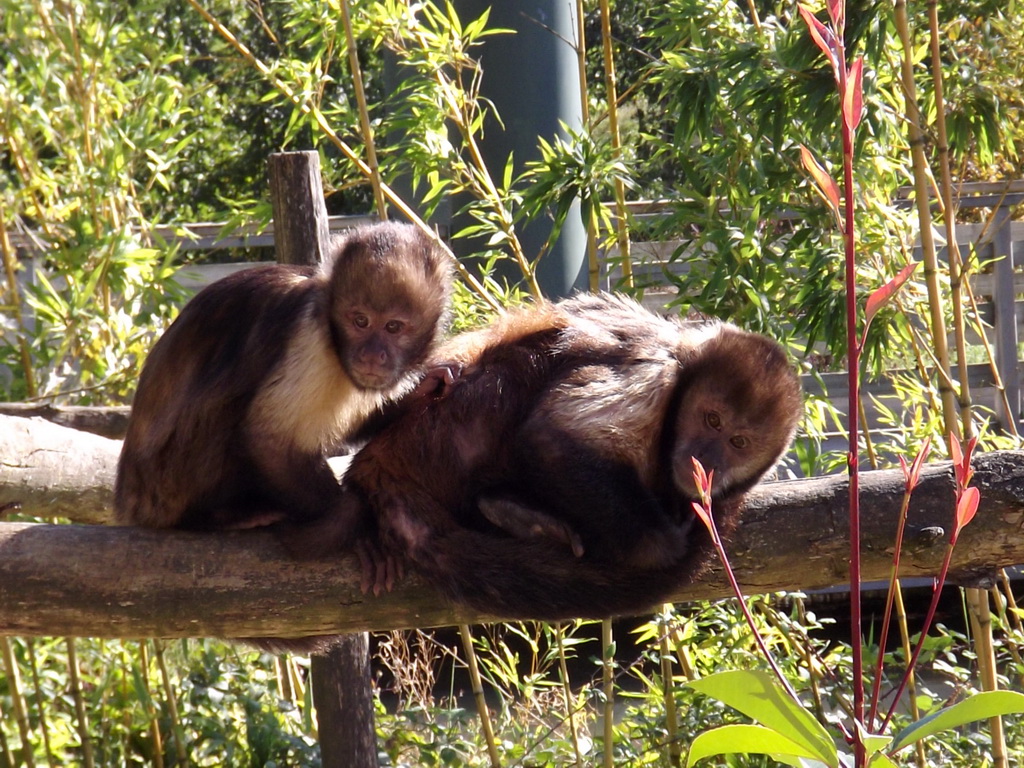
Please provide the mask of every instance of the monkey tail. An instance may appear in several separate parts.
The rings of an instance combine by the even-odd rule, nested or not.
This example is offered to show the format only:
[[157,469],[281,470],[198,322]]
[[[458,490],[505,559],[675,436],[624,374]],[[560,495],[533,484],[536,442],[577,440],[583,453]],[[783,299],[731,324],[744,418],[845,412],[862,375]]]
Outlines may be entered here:
[[713,557],[713,548],[699,537],[673,565],[652,569],[636,568],[613,562],[598,562],[575,556],[569,547],[551,540],[510,538],[464,529],[459,529],[436,536],[428,546],[412,554],[413,565],[427,580],[452,600],[494,616],[509,619],[564,620],[574,618],[602,618],[640,613],[669,599],[674,591],[700,574]]

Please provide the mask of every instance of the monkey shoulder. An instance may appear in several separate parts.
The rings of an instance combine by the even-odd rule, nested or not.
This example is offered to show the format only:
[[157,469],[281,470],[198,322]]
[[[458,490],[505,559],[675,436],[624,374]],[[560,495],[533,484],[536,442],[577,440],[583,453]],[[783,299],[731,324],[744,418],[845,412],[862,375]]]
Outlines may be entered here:
[[159,446],[183,430],[198,439],[205,423],[228,425],[242,421],[250,401],[282,361],[297,323],[305,322],[316,288],[312,269],[279,265],[268,265],[244,269],[210,284],[192,298],[154,346],[144,364],[134,400],[128,438]]

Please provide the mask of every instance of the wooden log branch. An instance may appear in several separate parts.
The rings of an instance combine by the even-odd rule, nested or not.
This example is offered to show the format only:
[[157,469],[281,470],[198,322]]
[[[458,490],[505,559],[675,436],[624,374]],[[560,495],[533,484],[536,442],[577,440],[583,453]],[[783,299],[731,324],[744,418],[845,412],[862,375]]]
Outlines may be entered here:
[[130,412],[130,406],[60,406],[49,404],[27,403],[8,403],[0,402],[0,415],[17,416],[24,418],[38,417],[59,425],[109,438],[122,439],[125,433]]
[[[408,577],[391,593],[377,597],[360,594],[358,566],[353,557],[313,563],[291,561],[267,532],[247,531],[228,534],[200,534],[102,526],[0,523],[0,634],[123,637],[288,637],[481,622],[501,619],[450,605],[416,577]],[[732,561],[747,594],[834,586],[847,579],[847,483],[844,476],[765,484],[752,493],[739,533],[729,550]],[[1024,562],[1024,452],[997,452],[975,456],[975,481],[983,497],[977,517],[963,532],[953,559],[953,575],[964,583],[981,583],[997,568]],[[901,576],[933,576],[942,562],[953,514],[953,477],[949,462],[927,465],[912,501]],[[887,579],[897,516],[904,488],[901,471],[866,472],[862,476],[863,575],[865,580]],[[33,499],[55,498],[63,516],[75,518],[71,491],[65,496],[51,483],[35,496],[21,473],[27,457],[14,458],[7,441],[0,462],[0,505],[20,494]],[[85,437],[71,452],[87,474],[112,479],[116,450]],[[676,601],[728,596],[729,589],[718,567],[696,583],[679,588]],[[33,420],[25,430],[35,437],[41,426]],[[43,509],[43,501],[32,501],[31,509]],[[9,430],[5,423],[0,430],[6,440]]]
[[121,442],[51,423],[43,419],[0,415],[0,509],[11,503],[19,504],[21,513],[41,517],[64,518],[83,523],[103,523],[111,520],[114,481]]

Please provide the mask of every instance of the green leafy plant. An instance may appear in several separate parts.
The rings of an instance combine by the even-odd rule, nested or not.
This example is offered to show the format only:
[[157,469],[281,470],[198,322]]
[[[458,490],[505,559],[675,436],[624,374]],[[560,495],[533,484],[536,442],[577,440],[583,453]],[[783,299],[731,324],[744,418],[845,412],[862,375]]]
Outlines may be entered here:
[[[984,692],[933,713],[892,736],[884,734],[922,649],[959,534],[975,515],[981,497],[977,488],[969,486],[972,474],[969,462],[977,440],[972,439],[962,453],[957,440],[951,438],[956,482],[956,511],[946,557],[933,587],[933,596],[920,637],[889,710],[876,729],[875,717],[882,676],[876,673],[870,712],[865,716],[865,700],[860,606],[859,451],[859,359],[869,326],[878,309],[895,296],[917,265],[908,265],[896,277],[870,294],[865,307],[863,329],[858,333],[855,213],[853,187],[854,135],[862,113],[863,58],[847,67],[845,48],[845,0],[828,0],[829,26],[818,20],[804,5],[799,9],[813,39],[831,65],[840,98],[844,180],[842,189],[806,148],[802,148],[802,161],[835,217],[845,243],[847,340],[849,379],[849,477],[852,688],[851,723],[837,723],[853,752],[839,751],[825,730],[802,704],[762,643],[762,649],[775,674],[774,678],[757,671],[722,672],[689,685],[752,717],[759,725],[728,726],[701,734],[691,746],[687,766],[706,756],[728,752],[768,753],[787,763],[860,768],[895,765],[894,753],[924,738],[971,721],[1024,711],[1024,694],[1005,691]],[[694,502],[693,508],[710,532],[738,599],[743,598],[716,530],[711,507],[711,477],[695,459],[694,479],[701,491],[701,503]],[[902,525],[925,452],[921,454],[909,470],[903,463],[906,479],[905,501],[895,551],[886,617],[891,609],[902,545]]]

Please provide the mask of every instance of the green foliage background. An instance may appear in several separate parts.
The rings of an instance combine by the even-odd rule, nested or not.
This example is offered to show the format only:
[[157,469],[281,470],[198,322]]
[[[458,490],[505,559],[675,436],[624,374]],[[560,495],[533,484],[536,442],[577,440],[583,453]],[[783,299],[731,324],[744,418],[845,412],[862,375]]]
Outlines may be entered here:
[[[362,143],[337,2],[212,2],[206,7],[270,72],[264,75],[186,0],[81,3],[43,0],[0,0],[0,246],[6,270],[0,308],[0,400],[45,396],[75,403],[127,402],[147,349],[183,301],[174,274],[188,259],[161,240],[157,225],[267,220],[266,155],[281,149],[319,149],[331,213],[366,213],[373,206],[370,185],[309,116],[273,82],[284,82],[352,147]],[[539,138],[539,161],[493,169],[493,195],[487,192],[470,150],[492,108],[478,99],[474,52],[487,41],[484,29],[436,4],[416,15],[402,1],[354,1],[354,31],[385,179],[407,181],[416,205],[427,213],[456,193],[469,194],[468,210],[489,247],[486,262],[509,258],[514,224],[535,217],[564,218],[575,195],[599,218],[617,177],[639,198],[664,200],[666,216],[632,222],[634,239],[675,239],[677,269],[656,273],[658,285],[672,287],[678,308],[722,316],[785,340],[808,370],[841,369],[844,337],[839,246],[833,221],[799,166],[798,147],[804,143],[830,166],[838,162],[837,105],[829,73],[797,20],[795,3],[678,0],[613,2],[624,153],[616,158],[610,148],[595,1],[586,3],[587,61],[592,124],[572,135]],[[179,726],[193,764],[316,765],[309,708],[280,696],[269,660],[205,642],[175,644],[167,653],[175,681],[169,694],[148,698],[159,677],[127,644],[82,640],[81,669],[101,764],[137,764],[155,760],[144,708],[151,704],[166,727],[169,696],[184,709]],[[1024,118],[1024,7],[980,0],[940,4],[946,98],[957,181],[1020,179]],[[909,179],[904,97],[897,80],[899,52],[888,3],[851,2],[848,48],[866,57],[865,114],[857,156],[861,284],[868,293],[906,264],[917,226],[891,199]],[[522,629],[529,655],[502,638],[482,641],[492,685],[499,690],[509,764],[559,765],[572,759],[564,720],[549,722],[551,702],[559,703],[546,630]],[[454,705],[442,714],[427,694],[379,715],[394,764],[478,764],[480,737]],[[36,673],[29,749],[44,760],[43,724],[53,736],[49,751],[72,763],[81,759],[64,645],[37,640],[33,664],[25,641],[14,643],[14,662]],[[627,671],[636,695],[621,724],[620,760],[636,765],[663,760],[665,679],[639,663]],[[921,286],[913,286],[873,324],[866,355],[872,373],[892,365],[928,369],[916,351],[927,337]],[[742,625],[721,606],[702,609],[687,630],[705,665],[755,665]],[[939,432],[933,380],[900,378],[903,412],[891,414],[894,453]],[[971,685],[954,631],[942,629],[933,643],[932,670],[957,687]],[[814,442],[835,417],[824,403],[812,401],[800,449],[805,471],[828,469]],[[940,745],[948,764],[977,765],[985,758],[985,741],[969,733]],[[732,715],[677,689],[687,728],[695,729]],[[10,245],[13,235],[35,238],[36,284],[14,288],[27,263]],[[13,765],[27,763],[17,731],[4,719],[2,749]],[[917,88],[929,124],[935,109],[933,83],[919,65]],[[657,670],[662,650],[651,631],[641,636],[642,658]],[[0,679],[0,712],[13,711],[11,668]],[[599,694],[587,683],[574,700],[591,717]],[[815,677],[793,652],[793,674],[809,691]],[[464,291],[458,296],[463,317],[479,313],[479,299]],[[925,3],[909,6],[915,30],[925,30]],[[776,637],[783,646],[808,625],[798,621]],[[823,649],[845,671],[841,645]],[[1006,655],[1019,642],[1008,619]],[[520,667],[527,657],[537,662],[525,678]],[[1010,661],[1006,675],[1020,676],[1019,661]],[[172,763],[175,735],[164,745]]]

